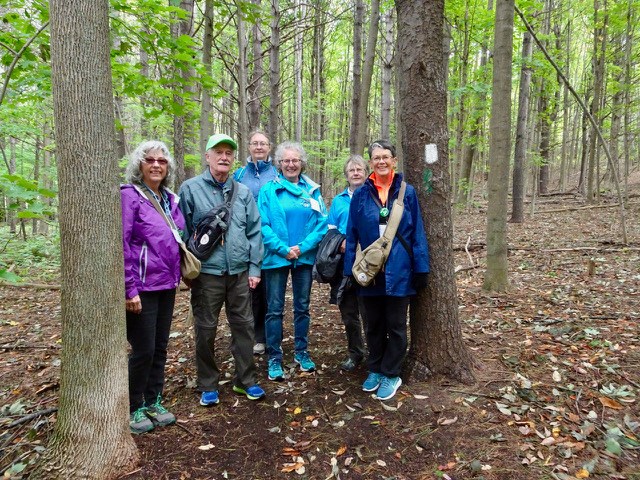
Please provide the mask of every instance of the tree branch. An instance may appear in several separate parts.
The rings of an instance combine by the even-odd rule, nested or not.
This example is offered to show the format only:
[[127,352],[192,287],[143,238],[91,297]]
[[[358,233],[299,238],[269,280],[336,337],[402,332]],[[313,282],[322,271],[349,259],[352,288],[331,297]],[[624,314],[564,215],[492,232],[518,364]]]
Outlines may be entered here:
[[5,96],[10,78],[13,71],[18,61],[30,45],[37,37],[48,25],[50,21],[46,21],[40,28],[22,47],[14,56],[13,60],[5,74],[5,80],[1,91],[0,92],[0,105],[1,105]]

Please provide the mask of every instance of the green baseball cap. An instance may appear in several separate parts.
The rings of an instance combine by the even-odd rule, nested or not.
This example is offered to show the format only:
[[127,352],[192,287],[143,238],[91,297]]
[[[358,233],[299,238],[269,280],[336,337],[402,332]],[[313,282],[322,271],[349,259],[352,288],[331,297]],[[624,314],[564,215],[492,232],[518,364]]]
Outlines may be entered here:
[[232,146],[234,150],[237,150],[237,143],[229,136],[225,134],[215,134],[210,136],[207,143],[206,148],[207,151],[213,148],[221,143],[226,143]]

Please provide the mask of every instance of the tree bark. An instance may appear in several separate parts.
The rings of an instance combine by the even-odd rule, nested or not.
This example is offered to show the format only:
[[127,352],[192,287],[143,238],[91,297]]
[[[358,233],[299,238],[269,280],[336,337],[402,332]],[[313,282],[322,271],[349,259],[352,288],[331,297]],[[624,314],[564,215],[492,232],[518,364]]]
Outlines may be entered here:
[[137,449],[129,433],[128,418],[128,397],[124,300],[124,282],[118,164],[115,155],[115,140],[109,32],[109,3],[105,0],[51,0],[50,5],[51,33],[52,83],[58,167],[62,278],[61,307],[63,345],[58,418],[49,445],[31,478],[113,479],[137,462]]
[[[211,119],[212,107],[211,95],[208,87],[203,84],[201,95],[200,127],[199,144],[199,150],[202,168],[206,168],[206,161],[205,157],[206,149],[206,144],[210,135],[213,134],[212,123]],[[212,73],[212,46],[213,24],[213,0],[206,0],[204,14],[204,25],[202,55],[202,60],[205,74],[211,79]]]
[[405,370],[410,378],[421,379],[431,373],[444,375],[463,382],[473,382],[473,359],[463,341],[459,319],[452,245],[453,232],[450,200],[451,190],[448,154],[448,133],[446,109],[446,74],[443,59],[443,44],[444,0],[397,0],[398,36],[398,47],[399,110],[407,181],[416,188],[423,214],[430,247],[431,270],[427,288],[419,293],[412,303],[410,311],[411,344]]
[[349,148],[351,154],[363,154],[357,150],[357,133],[360,128],[359,122],[360,118],[357,114],[362,97],[361,89],[362,79],[362,39],[364,16],[364,4],[362,0],[355,0],[355,5],[353,35],[352,95],[351,100],[351,120],[349,132]]
[[280,123],[279,109],[280,105],[280,18],[281,14],[279,4],[279,0],[271,0],[271,16],[270,27],[271,31],[270,36],[269,69],[270,73],[269,78],[269,91],[270,95],[269,112],[269,119],[267,131],[270,141],[274,144],[278,143],[278,135]]
[[[258,129],[261,125],[261,106],[262,86],[264,71],[262,47],[263,35],[260,21],[256,20],[252,28],[252,68],[247,89],[248,93],[248,132]],[[260,0],[251,0],[255,5],[260,6]],[[246,141],[250,140],[247,137]]]
[[384,14],[382,18],[383,27],[384,49],[384,53],[382,57],[382,83],[381,106],[381,138],[386,139],[390,139],[390,132],[392,103],[391,99],[392,87],[392,71],[394,58],[393,17],[393,10]]
[[368,127],[368,101],[371,87],[377,40],[380,11],[380,0],[372,0],[371,7],[370,21],[366,48],[363,66],[360,90],[360,99],[356,113],[358,117],[358,128],[356,131],[356,141],[354,146],[356,154],[362,154],[364,150],[367,139]]
[[[248,83],[247,68],[247,57],[248,41],[246,33],[246,26],[241,9],[238,7],[236,11],[237,40],[238,46],[237,71],[236,73],[238,92],[238,111],[237,128],[238,158],[242,161],[246,158],[249,129],[248,104],[248,96],[247,87]],[[234,135],[230,130],[229,134]]]
[[492,104],[491,108],[489,161],[487,224],[487,267],[484,278],[483,289],[491,291],[505,291],[508,286],[507,235],[507,212],[509,163],[511,152],[511,81],[514,15],[515,9],[514,0],[497,0],[496,7],[493,67]]
[[531,77],[532,72],[529,63],[532,52],[532,40],[529,32],[524,32],[523,36],[521,73],[520,78],[518,112],[517,120],[512,187],[512,215],[510,221],[514,223],[522,223],[524,220],[524,167],[526,155],[528,132],[527,128]]

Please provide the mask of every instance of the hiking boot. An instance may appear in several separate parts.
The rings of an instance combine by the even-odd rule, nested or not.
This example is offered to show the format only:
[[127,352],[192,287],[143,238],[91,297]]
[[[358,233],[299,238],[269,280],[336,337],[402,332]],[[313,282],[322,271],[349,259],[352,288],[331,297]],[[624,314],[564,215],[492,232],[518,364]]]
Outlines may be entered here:
[[256,343],[253,347],[253,354],[256,355],[261,355],[265,353],[266,349],[266,347],[265,343]]
[[233,385],[233,391],[239,394],[245,395],[249,400],[259,400],[265,396],[265,391],[257,384],[245,389],[238,386]]
[[158,395],[156,402],[148,407],[147,408],[145,413],[151,420],[154,426],[166,426],[172,424],[176,422],[176,418],[173,413],[169,412],[161,403],[162,397]]
[[219,396],[218,391],[206,391],[202,392],[199,404],[202,406],[208,407],[219,403]]
[[268,376],[269,380],[276,381],[280,381],[284,380],[284,374],[281,363],[278,359],[269,359],[268,364]]
[[130,414],[130,430],[132,434],[140,434],[148,432],[154,429],[154,426],[152,422],[145,413],[146,411],[146,407],[140,407],[140,408],[131,413]]
[[357,361],[350,357],[349,357],[341,364],[340,369],[344,371],[350,372],[356,369],[360,362],[361,361]]
[[384,376],[378,389],[376,394],[376,398],[380,400],[387,400],[393,397],[402,383],[401,377],[388,377]]
[[369,372],[369,374],[367,378],[364,382],[362,386],[362,390],[366,392],[372,392],[378,389],[383,378],[381,374],[373,372]]
[[303,372],[310,372],[314,371],[316,366],[309,356],[308,352],[304,351],[303,352],[295,353],[294,357],[294,361],[298,364]]

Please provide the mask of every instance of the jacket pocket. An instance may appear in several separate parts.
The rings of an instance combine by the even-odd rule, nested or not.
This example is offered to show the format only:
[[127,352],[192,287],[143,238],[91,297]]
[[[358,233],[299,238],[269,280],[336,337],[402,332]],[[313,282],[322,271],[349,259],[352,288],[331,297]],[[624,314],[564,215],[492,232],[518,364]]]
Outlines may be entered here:
[[146,284],[146,276],[148,260],[148,247],[146,242],[144,242],[140,251],[139,258],[139,277],[142,284]]

